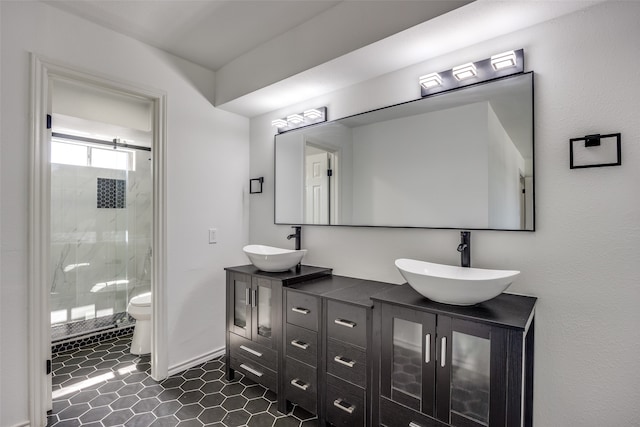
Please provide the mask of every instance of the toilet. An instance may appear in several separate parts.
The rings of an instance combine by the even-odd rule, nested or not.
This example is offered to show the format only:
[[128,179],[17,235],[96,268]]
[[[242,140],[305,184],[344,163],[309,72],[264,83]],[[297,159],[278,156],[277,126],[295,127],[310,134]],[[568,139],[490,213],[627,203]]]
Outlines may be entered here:
[[147,292],[132,298],[129,303],[127,309],[128,314],[136,320],[131,346],[130,353],[136,355],[142,355],[151,353],[151,292]]

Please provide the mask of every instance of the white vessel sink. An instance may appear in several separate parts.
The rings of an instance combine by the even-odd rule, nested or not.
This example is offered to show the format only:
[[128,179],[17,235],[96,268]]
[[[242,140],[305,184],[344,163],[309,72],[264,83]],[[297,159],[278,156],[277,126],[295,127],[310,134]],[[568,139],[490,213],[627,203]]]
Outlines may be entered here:
[[261,270],[268,272],[281,272],[286,271],[297,265],[305,255],[307,251],[306,249],[298,250],[293,250],[261,245],[247,245],[242,249],[248,257],[252,264]]
[[395,265],[411,287],[424,296],[437,302],[455,305],[473,305],[494,298],[507,289],[512,282],[520,273],[519,271],[482,269],[476,268],[467,268],[433,263],[409,259],[396,259]]

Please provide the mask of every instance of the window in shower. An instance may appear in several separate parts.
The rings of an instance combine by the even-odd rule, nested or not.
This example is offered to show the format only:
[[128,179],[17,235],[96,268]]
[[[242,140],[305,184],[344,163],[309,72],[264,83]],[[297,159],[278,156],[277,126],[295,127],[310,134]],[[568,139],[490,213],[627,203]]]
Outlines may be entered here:
[[63,138],[52,138],[51,149],[51,163],[81,166],[86,166],[120,170],[135,170],[135,151],[124,149],[99,147],[92,145],[65,141]]

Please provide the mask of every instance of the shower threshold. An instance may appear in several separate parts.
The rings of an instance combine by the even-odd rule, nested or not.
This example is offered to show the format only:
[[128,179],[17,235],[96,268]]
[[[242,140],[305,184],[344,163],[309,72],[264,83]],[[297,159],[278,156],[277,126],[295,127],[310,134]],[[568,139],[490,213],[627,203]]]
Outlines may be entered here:
[[96,334],[109,330],[127,326],[132,326],[136,322],[125,312],[120,312],[112,315],[91,319],[70,322],[62,324],[52,325],[51,330],[51,340],[54,345],[60,342]]

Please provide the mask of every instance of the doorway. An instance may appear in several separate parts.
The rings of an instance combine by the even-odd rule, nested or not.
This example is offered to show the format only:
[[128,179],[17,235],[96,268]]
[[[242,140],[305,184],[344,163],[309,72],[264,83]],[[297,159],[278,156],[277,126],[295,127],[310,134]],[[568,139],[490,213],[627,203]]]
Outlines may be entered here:
[[338,224],[337,214],[338,210],[338,181],[339,177],[338,156],[337,151],[306,140],[305,147],[304,217],[305,224]]
[[[51,289],[60,282],[55,276],[56,261],[52,262],[54,253],[52,249],[53,233],[58,231],[53,225],[52,186],[58,177],[54,179],[52,173],[52,144],[67,144],[61,149],[76,152],[78,161],[90,161],[94,156],[96,166],[105,166],[104,161],[118,157],[121,166],[124,158],[125,164],[117,173],[125,174],[135,167],[133,160],[135,150],[102,151],[97,138],[91,142],[74,140],[73,135],[54,136],[52,126],[53,110],[56,94],[54,88],[58,82],[81,88],[78,93],[102,92],[109,103],[109,97],[127,97],[148,105],[150,114],[150,149],[154,156],[147,158],[150,173],[150,233],[147,247],[151,255],[147,269],[152,298],[151,376],[156,380],[166,378],[168,369],[166,335],[166,226],[166,157],[166,94],[157,90],[141,88],[128,83],[69,68],[63,65],[32,55],[32,94],[31,111],[32,122],[31,153],[29,265],[29,318],[30,322],[29,353],[29,371],[30,418],[34,424],[46,425],[46,411],[51,408]],[[65,268],[76,270],[86,267],[87,262],[70,262],[60,266],[63,273]],[[93,184],[97,190],[100,184],[118,186],[118,177],[110,177],[100,182],[96,179]],[[58,257],[69,254],[64,244],[55,250]],[[95,306],[92,314],[83,317],[96,317]],[[95,283],[108,286],[108,281]],[[116,265],[118,257],[114,256],[112,260]],[[101,201],[94,200],[97,208]],[[120,279],[111,281],[117,285]]]

